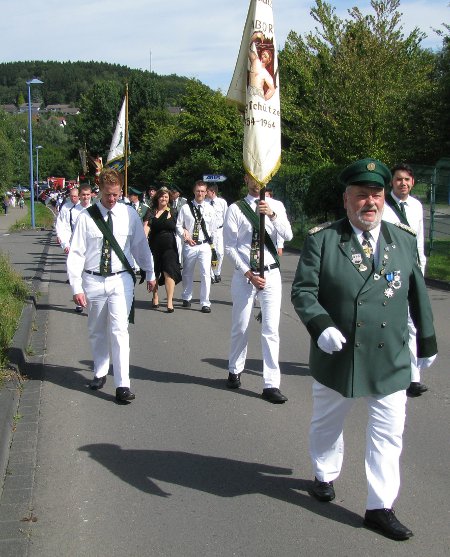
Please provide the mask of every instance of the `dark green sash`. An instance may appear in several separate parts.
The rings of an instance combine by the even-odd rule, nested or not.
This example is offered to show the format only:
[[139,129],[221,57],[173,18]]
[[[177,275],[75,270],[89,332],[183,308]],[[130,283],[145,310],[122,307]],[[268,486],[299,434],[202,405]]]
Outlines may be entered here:
[[[253,210],[245,199],[236,202],[236,204],[247,218],[254,229],[259,230],[259,219],[255,211]],[[280,267],[280,260],[278,255],[277,250],[269,234],[265,233],[264,243],[267,247],[268,250],[275,260],[278,267]]]
[[389,205],[398,217],[401,223],[410,226],[405,214],[402,213],[397,203],[390,193],[385,198],[385,202]]
[[[132,277],[134,285],[136,282],[136,277],[135,273],[127,259],[123,251],[112,233],[112,232],[105,222],[97,203],[87,208],[87,211],[90,215],[99,229],[107,240],[121,262]],[[134,291],[133,293],[133,300],[128,319],[130,323],[134,324]]]

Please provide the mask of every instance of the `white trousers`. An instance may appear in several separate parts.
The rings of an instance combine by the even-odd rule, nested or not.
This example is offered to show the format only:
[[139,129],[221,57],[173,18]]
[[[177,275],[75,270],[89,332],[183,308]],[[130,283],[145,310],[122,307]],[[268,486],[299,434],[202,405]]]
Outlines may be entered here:
[[130,387],[129,368],[129,348],[128,317],[133,298],[134,286],[132,276],[127,272],[109,277],[103,277],[83,273],[83,287],[88,303],[88,325],[89,337],[94,363],[94,377],[107,376],[111,360],[113,366],[115,387]]
[[232,278],[231,291],[233,303],[231,336],[229,358],[229,373],[240,374],[244,369],[247,352],[249,326],[255,298],[258,297],[262,313],[261,334],[264,388],[279,388],[280,384],[279,351],[279,326],[282,290],[281,277],[279,269],[273,269],[265,273],[266,284],[264,290],[258,290],[252,285],[248,281],[241,271],[235,271]]
[[201,281],[200,290],[200,306],[211,306],[210,299],[209,300],[211,283],[210,277],[211,261],[211,247],[207,242],[199,245],[191,246],[184,244],[183,251],[183,262],[182,281],[183,287],[182,300],[191,301],[193,293],[194,269],[198,261]]
[[214,246],[216,250],[218,261],[217,267],[214,269],[211,268],[211,278],[214,278],[216,276],[221,275],[221,271],[224,257],[224,252],[223,231],[223,227],[216,230],[215,238],[215,242]]
[[[365,466],[368,490],[366,509],[392,508],[400,487],[399,461],[402,449],[402,437],[404,428],[406,401],[406,391],[402,390],[386,396],[365,397],[368,408],[368,421],[366,432]],[[314,380],[313,387],[313,413],[310,429],[310,452],[314,473],[318,480],[329,482],[335,480],[340,474],[344,453],[343,427],[345,418],[356,399],[347,398]]]

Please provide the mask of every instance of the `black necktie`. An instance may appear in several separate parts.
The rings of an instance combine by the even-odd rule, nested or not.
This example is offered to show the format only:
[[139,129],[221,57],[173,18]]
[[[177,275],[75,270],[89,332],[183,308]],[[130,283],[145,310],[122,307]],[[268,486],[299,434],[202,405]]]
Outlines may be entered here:
[[73,205],[69,212],[70,224],[71,231],[73,232],[74,225],[73,221],[73,217],[72,212],[75,207],[75,205]]
[[[108,240],[104,237],[103,242],[101,255],[100,266],[100,273],[104,276],[111,274],[112,270],[111,261],[111,257],[112,253],[111,246]],[[107,212],[108,216],[106,223],[109,229],[113,232],[113,226],[111,210]]]
[[399,203],[400,211],[405,218],[406,218],[405,203],[406,202],[401,202]]

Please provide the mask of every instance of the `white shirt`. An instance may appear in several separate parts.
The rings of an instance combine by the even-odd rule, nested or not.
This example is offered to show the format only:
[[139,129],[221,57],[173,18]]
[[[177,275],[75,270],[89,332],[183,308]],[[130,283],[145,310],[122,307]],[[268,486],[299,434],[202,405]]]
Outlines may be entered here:
[[[195,223],[195,219],[192,213],[190,205],[186,202],[181,208],[178,214],[176,227],[177,229],[177,233],[183,240],[184,236],[184,228],[188,231],[192,238]],[[205,223],[207,232],[214,242],[217,227],[216,220],[216,214],[214,208],[209,203],[205,202],[198,204],[194,199],[192,202],[195,207],[200,207],[200,211]],[[206,239],[201,226],[199,226],[199,236],[198,241],[203,241]]]
[[218,197],[213,198],[205,200],[214,208],[216,215],[216,220],[217,228],[220,229],[223,227],[225,216],[228,206],[228,205],[225,199]]
[[[79,216],[72,236],[71,247],[67,260],[67,267],[70,284],[74,295],[83,292],[82,285],[82,274],[84,269],[99,272],[103,235],[87,211],[82,211]],[[146,272],[146,280],[155,280],[153,259],[141,221],[137,213],[132,207],[119,202],[111,209],[114,236],[132,267],[134,266],[133,257],[141,269]],[[112,273],[125,269],[113,249],[112,251],[111,261]],[[105,221],[107,220],[107,210],[99,201],[97,204]]]
[[[405,214],[410,227],[416,232],[418,254],[420,266],[423,274],[425,273],[426,259],[424,245],[424,230],[423,207],[419,200],[409,195],[404,202]],[[396,224],[401,221],[393,209],[385,202],[382,220]],[[402,201],[392,193],[390,193],[398,205]]]
[[[72,202],[64,205],[61,209],[56,220],[55,229],[58,238],[59,238],[62,248],[70,247],[70,241],[73,229],[80,213],[84,208],[79,201],[75,206]],[[71,225],[71,218],[72,220],[72,228]]]
[[[236,269],[240,270],[244,274],[251,268],[250,263],[250,255],[253,231],[252,225],[235,202],[229,206],[225,217],[224,228],[224,240],[225,252],[232,261]],[[264,199],[276,214],[276,218],[272,221],[267,217],[265,219],[265,226],[266,234],[269,234],[275,246],[277,245],[277,235],[287,241],[291,240],[293,236],[292,230],[285,211],[284,207],[277,206],[277,210],[275,210],[271,199]],[[272,265],[275,261],[265,245],[264,250],[264,259],[265,265]],[[260,198],[254,198],[248,195],[245,199],[255,211],[258,202]]]

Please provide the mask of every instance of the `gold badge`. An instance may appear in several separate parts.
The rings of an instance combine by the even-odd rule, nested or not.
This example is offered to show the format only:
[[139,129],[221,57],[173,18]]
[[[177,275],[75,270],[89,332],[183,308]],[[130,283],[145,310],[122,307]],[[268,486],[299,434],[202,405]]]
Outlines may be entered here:
[[371,162],[367,164],[367,170],[372,171],[374,171],[376,167],[375,163],[373,162]]

